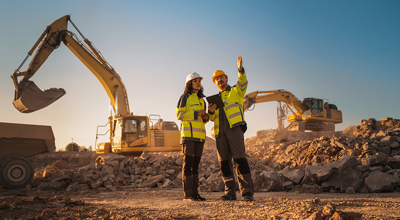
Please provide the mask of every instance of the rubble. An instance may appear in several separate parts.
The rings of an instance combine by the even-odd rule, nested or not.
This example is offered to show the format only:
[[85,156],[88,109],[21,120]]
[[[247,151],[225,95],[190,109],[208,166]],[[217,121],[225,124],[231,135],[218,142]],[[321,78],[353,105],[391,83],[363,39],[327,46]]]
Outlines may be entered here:
[[[351,126],[340,132],[307,132],[279,130],[265,130],[257,132],[257,136],[246,139],[246,149],[256,191],[293,191],[315,193],[327,192],[356,193],[372,193],[400,191],[400,119],[384,118],[379,121],[371,118],[362,121],[356,126]],[[168,189],[182,187],[182,156],[180,152],[157,153],[143,152],[142,156],[124,156],[115,154],[95,155],[86,160],[87,165],[78,168],[71,165],[80,163],[70,159],[65,162],[57,161],[41,169],[37,169],[31,188],[45,190],[86,191],[90,190],[111,191],[121,189],[152,188]],[[224,187],[219,169],[215,144],[215,140],[207,137],[199,172],[200,190],[209,192],[222,191]]]

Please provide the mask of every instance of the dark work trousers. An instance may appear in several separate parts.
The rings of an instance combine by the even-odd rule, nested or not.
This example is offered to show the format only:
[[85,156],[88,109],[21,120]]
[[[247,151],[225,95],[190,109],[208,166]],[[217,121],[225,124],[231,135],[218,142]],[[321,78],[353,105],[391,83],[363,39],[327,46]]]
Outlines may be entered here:
[[248,192],[254,195],[254,189],[253,182],[251,176],[251,172],[246,158],[244,140],[244,134],[242,129],[239,125],[230,129],[229,123],[222,109],[220,112],[219,118],[220,122],[219,126],[220,130],[218,136],[216,140],[218,155],[219,164],[220,164],[221,173],[225,186],[225,194],[236,196],[236,184],[233,173],[233,169],[232,158],[235,164],[237,176],[240,190],[242,195]]
[[203,152],[204,142],[194,141],[184,141],[182,145],[183,158],[182,171],[182,180],[184,192],[185,197],[189,196],[193,196],[198,194],[198,188],[199,184],[198,171],[201,157]]

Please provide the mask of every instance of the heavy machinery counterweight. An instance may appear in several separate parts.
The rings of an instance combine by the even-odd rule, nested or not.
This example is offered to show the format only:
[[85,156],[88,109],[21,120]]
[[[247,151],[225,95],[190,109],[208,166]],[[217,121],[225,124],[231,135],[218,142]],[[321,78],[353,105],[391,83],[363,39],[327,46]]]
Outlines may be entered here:
[[[62,41],[68,48],[97,78],[105,90],[110,100],[114,115],[109,117],[108,123],[109,129],[110,141],[105,143],[101,143],[96,146],[97,153],[136,153],[144,151],[171,151],[180,150],[180,146],[179,142],[180,134],[179,129],[175,122],[163,121],[158,115],[157,123],[152,123],[148,116],[143,116],[133,115],[130,109],[126,90],[121,78],[113,68],[87,38],[85,38],[68,16],[63,16],[49,25],[34,45],[22,63],[18,68],[11,76],[15,86],[15,94],[13,104],[20,112],[27,113],[33,112],[46,107],[58,99],[66,93],[63,89],[51,89],[43,91],[38,88],[30,79],[47,59],[52,52],[60,46]],[[36,49],[36,53],[26,71],[19,72],[22,66]],[[68,21],[72,24],[84,40],[80,41],[77,35],[67,29]],[[20,81],[17,77],[23,77]],[[98,136],[96,133],[96,141]]]

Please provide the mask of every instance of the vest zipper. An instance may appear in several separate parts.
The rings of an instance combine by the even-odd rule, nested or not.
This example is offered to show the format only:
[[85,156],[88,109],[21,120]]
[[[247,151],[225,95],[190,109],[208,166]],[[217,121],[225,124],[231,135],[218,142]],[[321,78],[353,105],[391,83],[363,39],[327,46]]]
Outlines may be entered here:
[[192,123],[190,122],[189,121],[191,133],[191,137],[193,138],[193,136]]

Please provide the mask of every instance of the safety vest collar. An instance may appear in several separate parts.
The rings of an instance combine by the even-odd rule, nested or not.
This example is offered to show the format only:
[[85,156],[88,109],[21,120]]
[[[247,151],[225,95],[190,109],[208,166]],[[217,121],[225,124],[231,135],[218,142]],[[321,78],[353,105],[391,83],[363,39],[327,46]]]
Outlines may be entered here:
[[189,94],[191,95],[195,94],[196,95],[200,98],[204,98],[205,96],[205,95],[201,93],[200,95],[198,91],[198,93],[192,91],[191,90]]
[[231,91],[231,86],[229,85],[226,86],[228,87],[224,90],[219,92],[219,94],[220,94],[225,91]]

